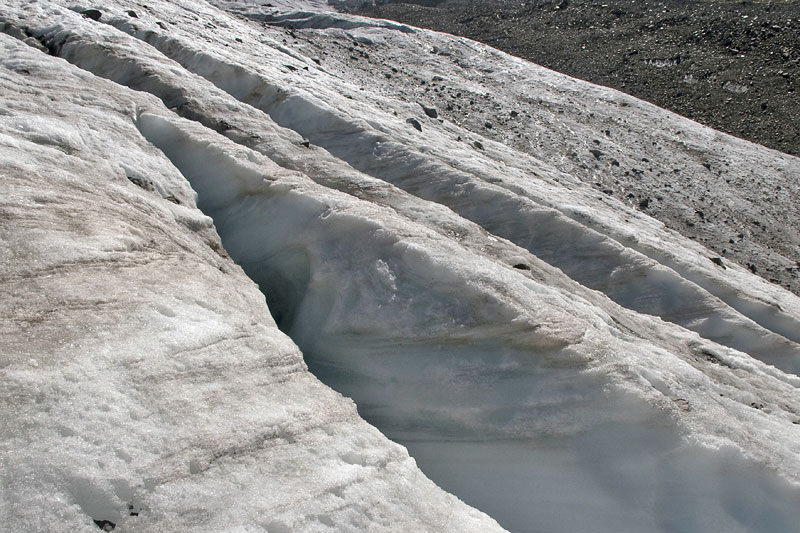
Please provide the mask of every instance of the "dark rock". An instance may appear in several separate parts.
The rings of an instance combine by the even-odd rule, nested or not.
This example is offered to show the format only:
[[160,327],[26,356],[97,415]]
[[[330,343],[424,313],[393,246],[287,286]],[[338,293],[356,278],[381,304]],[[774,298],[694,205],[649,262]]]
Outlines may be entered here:
[[477,141],[473,141],[473,145],[476,149],[483,150],[484,148],[484,147],[481,142]]
[[650,198],[643,198],[639,203],[639,208],[643,210],[648,208],[650,204]]
[[726,269],[726,267],[723,262],[722,258],[718,257],[714,257],[709,259],[711,260],[711,261],[724,269]]
[[409,118],[405,121],[416,129],[421,132],[422,128],[421,124],[417,119],[413,118]]
[[222,245],[219,241],[212,240],[207,242],[210,248],[218,255],[223,258],[227,258],[229,257],[227,253]]
[[519,263],[512,266],[516,269],[525,270],[531,270],[530,266],[527,265],[522,263]]
[[429,117],[435,119],[438,117],[438,112],[436,108],[434,107],[427,106],[421,103],[419,105],[421,106],[425,114]]
[[597,159],[601,159],[600,158],[603,154],[604,153],[600,150],[596,149],[592,149],[588,151]]
[[143,189],[151,192],[155,190],[153,183],[149,180],[136,176],[132,176],[128,175],[127,178],[130,182],[139,187]]
[[488,121],[487,120],[484,124],[484,127],[488,129],[492,129],[493,125],[492,122]]
[[102,12],[96,9],[89,9],[87,10],[81,11],[81,15],[92,20],[97,21],[101,18],[102,14]]
[[113,531],[117,525],[115,523],[108,520],[92,520],[97,526],[100,529],[104,531]]
[[303,139],[300,144],[305,147],[308,148],[310,147],[310,141],[306,139]]
[[709,350],[705,349],[701,349],[699,355],[706,361],[716,365],[729,366],[727,363],[720,359],[719,355]]
[[126,10],[125,13],[132,18],[138,18],[138,17],[137,13],[133,10]]

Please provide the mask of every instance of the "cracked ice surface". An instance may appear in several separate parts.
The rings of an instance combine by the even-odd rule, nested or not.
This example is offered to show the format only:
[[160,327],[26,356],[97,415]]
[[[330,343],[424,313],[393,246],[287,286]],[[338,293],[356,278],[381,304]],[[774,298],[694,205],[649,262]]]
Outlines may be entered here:
[[[359,414],[409,450],[427,477],[514,531],[576,531],[791,531],[798,520],[800,378],[752,358],[797,372],[798,299],[732,264],[722,275],[704,249],[610,199],[601,198],[552,164],[482,137],[484,151],[451,140],[475,136],[451,121],[424,121],[423,139],[404,120],[413,107],[375,72],[371,90],[358,91],[350,67],[332,41],[358,42],[403,55],[418,68],[443,70],[457,83],[479,83],[442,62],[454,54],[472,70],[498,60],[556,95],[577,83],[460,39],[419,31],[405,31],[331,13],[295,14],[235,2],[217,3],[231,14],[201,2],[105,2],[99,22],[79,16],[80,6],[56,2],[13,2],[0,9],[4,107],[0,115],[3,256],[2,373],[2,522],[23,529],[72,530],[106,519],[124,530],[489,530],[498,524],[433,485],[401,448],[359,418]],[[610,92],[607,100],[629,100],[644,124],[652,114],[691,130],[686,121]],[[313,379],[302,359],[326,384],[355,399],[359,408]],[[772,152],[737,144],[746,157],[768,159]],[[449,50],[450,56],[429,54],[430,46]]]

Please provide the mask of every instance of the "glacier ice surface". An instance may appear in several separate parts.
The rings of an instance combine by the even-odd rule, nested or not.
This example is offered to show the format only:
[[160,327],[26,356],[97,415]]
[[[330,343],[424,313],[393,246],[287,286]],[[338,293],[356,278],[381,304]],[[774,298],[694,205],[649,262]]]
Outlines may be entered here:
[[[317,18],[291,13],[297,4],[275,2],[282,21],[315,21],[307,30],[260,25],[262,6],[247,2],[106,2],[99,22],[81,17],[75,4],[17,1],[2,6],[0,81],[8,104],[0,115],[3,307],[0,520],[17,529],[96,530],[94,521],[111,520],[122,530],[490,530],[499,524],[512,530],[793,531],[798,510],[800,378],[753,359],[752,354],[796,374],[798,299],[732,264],[722,275],[703,247],[579,183],[551,154],[519,151],[455,122],[421,119],[422,138],[404,120],[421,109],[381,74],[350,65],[336,41],[374,47],[424,74],[440,71],[461,88],[517,99],[516,86],[536,87],[564,108],[611,115],[620,102],[644,126],[658,120],[693,133],[696,149],[713,156],[732,147],[746,161],[767,161],[777,174],[798,164],[757,147],[714,138],[706,129],[628,98],[562,77],[464,40],[420,30],[404,31],[329,13]],[[499,64],[519,80],[502,91],[484,74]],[[567,127],[588,136],[597,123],[570,115]],[[356,400],[358,408],[309,375],[306,365],[327,385]],[[480,139],[484,151],[453,139]],[[371,83],[352,84],[354,72]]]

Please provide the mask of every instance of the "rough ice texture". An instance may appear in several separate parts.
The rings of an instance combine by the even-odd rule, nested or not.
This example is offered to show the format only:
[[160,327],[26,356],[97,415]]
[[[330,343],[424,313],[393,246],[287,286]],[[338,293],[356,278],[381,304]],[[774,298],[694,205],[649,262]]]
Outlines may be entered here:
[[[561,140],[549,152],[523,151],[426,114],[406,85],[360,64],[380,55],[431,82],[436,74],[452,87],[514,99],[520,86],[562,103],[571,124],[531,126],[531,132],[602,131],[588,113],[626,118],[643,136],[657,123],[670,124],[692,138],[692,149],[674,142],[652,158],[665,161],[699,151],[713,158],[733,149],[745,166],[763,162],[781,178],[800,169],[799,160],[726,137],[626,96],[571,80],[466,40],[327,12],[293,12],[287,1],[274,8],[240,2],[104,2],[99,21],[78,14],[89,7],[72,3],[10,1],[0,8],[0,81],[4,102],[0,115],[0,264],[3,286],[0,357],[0,522],[14,529],[70,531],[113,522],[119,530],[492,530],[499,524],[435,486],[431,480],[515,531],[791,531],[800,520],[800,346],[800,299],[733,263],[713,263],[709,251],[582,183],[558,162]],[[631,138],[615,147],[633,158],[648,140]],[[311,376],[305,364],[328,385],[356,400],[358,407]]]
[[97,531],[94,521],[112,521],[118,529],[192,531],[265,530],[269,531],[439,529],[456,531],[498,529],[494,521],[441,490],[422,475],[406,452],[359,418],[352,402],[321,384],[308,372],[296,345],[275,326],[259,290],[226,255],[209,217],[197,210],[192,189],[165,157],[139,134],[136,124],[137,109],[166,110],[156,99],[115,86],[0,34],[3,110],[0,116],[0,164],[2,180],[2,301],[0,383],[1,522],[7,531]]

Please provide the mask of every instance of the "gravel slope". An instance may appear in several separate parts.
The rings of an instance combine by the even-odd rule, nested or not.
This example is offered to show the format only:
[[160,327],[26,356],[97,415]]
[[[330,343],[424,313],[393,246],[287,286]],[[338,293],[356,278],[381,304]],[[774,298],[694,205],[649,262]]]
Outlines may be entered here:
[[800,49],[800,3],[793,0],[778,2],[736,2],[725,0],[639,2],[632,0],[610,0],[598,3],[586,0],[530,1],[446,0],[442,1],[398,2],[362,7],[359,13],[465,36],[571,76],[618,89],[722,131],[794,155],[800,154],[800,100],[798,96]]

